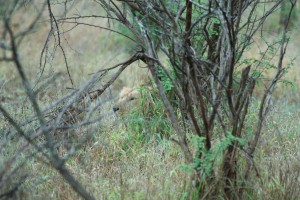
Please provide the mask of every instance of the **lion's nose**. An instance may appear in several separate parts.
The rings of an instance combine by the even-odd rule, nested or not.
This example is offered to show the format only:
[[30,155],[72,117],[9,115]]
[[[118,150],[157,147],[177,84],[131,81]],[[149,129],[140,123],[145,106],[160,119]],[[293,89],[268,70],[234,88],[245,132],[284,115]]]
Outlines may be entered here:
[[119,110],[119,107],[113,107],[113,111],[116,112]]

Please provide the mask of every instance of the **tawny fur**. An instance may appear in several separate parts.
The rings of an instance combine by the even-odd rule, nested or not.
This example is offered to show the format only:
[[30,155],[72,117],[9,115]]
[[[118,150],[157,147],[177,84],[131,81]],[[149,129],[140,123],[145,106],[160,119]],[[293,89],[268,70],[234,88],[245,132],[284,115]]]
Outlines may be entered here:
[[117,104],[114,108],[115,113],[116,112],[119,112],[121,115],[129,111],[136,102],[139,96],[140,95],[138,91],[133,89],[134,88],[127,87],[123,87],[119,94],[118,106]]
[[134,88],[127,87],[123,87],[119,95],[119,99],[118,103],[121,104],[125,102],[127,102],[138,98],[139,94],[139,92],[138,91],[133,89]]

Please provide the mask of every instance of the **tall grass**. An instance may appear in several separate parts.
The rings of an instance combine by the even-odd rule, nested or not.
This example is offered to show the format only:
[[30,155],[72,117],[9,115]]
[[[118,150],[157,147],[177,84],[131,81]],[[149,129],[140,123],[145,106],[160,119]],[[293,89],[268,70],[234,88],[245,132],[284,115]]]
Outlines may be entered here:
[[[165,110],[156,91],[145,87],[135,88],[140,91],[140,97],[133,108],[121,116],[112,116],[100,122],[92,131],[93,138],[89,140],[81,150],[77,151],[73,157],[67,161],[67,167],[99,199],[195,199],[197,196],[193,190],[193,183],[190,178],[190,174],[184,162],[184,158],[178,145],[172,141],[173,130],[165,115]],[[284,86],[279,91],[281,98],[274,99],[275,107],[270,114],[263,132],[262,140],[257,150],[254,162],[257,171],[256,176],[250,179],[250,184],[246,185],[249,189],[245,199],[300,199],[300,153],[300,130],[299,85],[299,70],[295,67],[286,75],[286,79],[294,81],[295,89]],[[4,160],[15,159],[11,156],[17,151],[21,152],[18,162],[13,163],[14,167],[19,166],[23,169],[16,175],[16,179],[26,174],[27,178],[23,185],[18,188],[19,194],[14,198],[25,199],[75,199],[79,198],[72,190],[53,169],[38,156],[32,158],[33,151],[24,141],[4,135],[9,127],[7,121],[0,115],[1,144],[6,143],[5,149],[0,149],[0,171],[10,168]],[[72,75],[77,85],[89,78],[91,73],[110,64],[119,62],[126,55],[117,46],[121,39],[103,31],[78,27],[68,35],[71,50],[69,55]],[[0,100],[17,119],[30,116],[32,112],[13,68],[10,64],[0,66]],[[34,82],[39,74],[39,55],[48,27],[42,25],[37,32],[32,33],[22,45],[20,58],[21,56],[26,66],[26,71]],[[39,97],[39,101],[42,105],[46,105],[57,97],[63,95],[69,82],[61,57],[57,55],[56,60],[46,68],[45,76],[49,76],[54,72],[60,71],[62,75],[52,83]],[[141,63],[128,69],[117,85],[112,88],[114,99],[124,85],[133,86],[145,79],[147,72]],[[289,51],[294,53],[299,52],[299,42],[296,37]],[[249,135],[251,133],[254,120],[250,118],[245,127]],[[108,46],[106,53],[95,44]],[[257,108],[258,102],[253,98],[253,113]],[[7,182],[5,189],[10,189],[13,184]],[[248,54],[258,54],[259,50],[255,49]],[[112,101],[107,109],[116,103]],[[80,130],[78,134],[85,134],[86,132]],[[106,24],[106,20],[98,23]],[[294,62],[299,64],[299,58]],[[114,120],[113,124],[108,120]],[[189,142],[195,142],[192,138]],[[220,142],[217,138],[214,142]],[[109,57],[108,62],[104,62]],[[67,42],[63,44],[68,46]]]

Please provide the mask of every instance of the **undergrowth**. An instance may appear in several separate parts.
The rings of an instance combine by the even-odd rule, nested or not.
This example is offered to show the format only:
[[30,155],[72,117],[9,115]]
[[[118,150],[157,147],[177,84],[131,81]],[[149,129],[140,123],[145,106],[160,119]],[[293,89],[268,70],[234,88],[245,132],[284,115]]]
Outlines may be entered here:
[[[222,150],[233,141],[239,141],[241,148],[239,153],[243,154],[244,141],[237,138],[221,138],[216,134],[213,142],[217,144],[211,152],[201,151],[205,159],[201,160],[194,160],[193,166],[184,164],[184,158],[178,145],[171,140],[174,132],[168,120],[164,109],[156,91],[148,87],[139,87],[140,97],[133,108],[123,116],[123,120],[118,120],[118,126],[100,127],[93,135],[93,139],[82,149],[76,152],[75,156],[67,161],[67,166],[91,192],[95,194],[98,199],[196,199],[197,193],[191,180],[192,170],[195,166],[202,168],[209,173],[213,165],[220,165]],[[264,129],[263,136],[254,159],[256,175],[251,178],[246,191],[246,199],[299,199],[300,176],[299,155],[299,135],[300,125],[299,106],[285,103],[277,102],[268,119],[267,125]],[[56,172],[50,168],[38,158],[28,157],[23,170],[29,177],[20,188],[20,194],[26,199],[39,199],[47,197],[51,199],[77,199],[78,197]],[[218,190],[219,185],[222,178],[216,170],[213,174],[204,174],[208,176],[214,176],[213,189]],[[252,128],[256,120],[250,117],[245,126],[246,134],[253,135]],[[19,144],[11,140],[10,149],[6,149],[3,159],[9,157]],[[201,138],[190,135],[190,141],[199,147],[204,144]],[[253,98],[249,116],[258,109],[259,102]],[[246,165],[248,157],[244,154],[244,159],[240,160],[242,167]],[[29,150],[24,153],[24,159],[27,154]],[[219,195],[218,199],[223,199]]]

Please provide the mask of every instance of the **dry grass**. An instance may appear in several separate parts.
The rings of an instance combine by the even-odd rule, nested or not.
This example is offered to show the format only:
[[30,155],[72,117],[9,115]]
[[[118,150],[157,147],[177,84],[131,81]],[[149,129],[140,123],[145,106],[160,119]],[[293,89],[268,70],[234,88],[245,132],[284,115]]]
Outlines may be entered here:
[[[184,161],[182,153],[176,144],[165,138],[159,141],[154,137],[142,142],[130,131],[122,123],[115,126],[105,126],[106,122],[102,121],[98,129],[93,129],[93,138],[74,156],[68,160],[67,165],[71,172],[99,199],[184,199],[187,194],[191,192],[189,178],[180,168]],[[256,182],[252,185],[256,194],[248,194],[250,199],[297,199],[300,195],[299,191],[300,185],[300,166],[299,162],[300,156],[299,136],[300,126],[299,104],[300,70],[293,66],[285,78],[293,81],[296,89],[293,90],[280,84],[277,96],[276,107],[271,113],[260,145],[257,151],[255,162],[260,174],[260,182]],[[68,53],[69,67],[76,86],[89,79],[91,73],[119,62],[126,58],[124,45],[119,45],[125,40],[103,30],[79,26],[75,29],[65,34],[63,45]],[[23,170],[30,174],[21,191],[23,199],[79,199],[76,195],[55,171],[36,158],[29,158]],[[7,64],[0,66],[0,100],[2,105],[7,107],[11,111],[17,119],[31,114],[32,110],[28,107],[28,101],[25,97],[19,78],[13,66]],[[20,47],[20,56],[33,85],[40,73],[39,62],[40,52],[48,30],[47,26],[42,23],[39,28],[24,41]],[[60,76],[39,95],[40,104],[45,105],[67,92],[66,87],[71,87],[61,54],[58,50],[51,65],[47,65],[42,79],[50,76],[55,72],[61,72]],[[147,71],[141,63],[128,68],[112,88],[112,92],[115,97],[124,85],[130,87],[140,84],[147,75]],[[295,57],[299,49],[299,40],[292,40],[289,51],[289,58]],[[18,150],[19,142],[10,141],[11,152]],[[8,127],[7,122],[0,117],[0,130]],[[102,25],[108,23],[104,20],[100,21],[93,19],[90,21]],[[248,53],[249,57],[257,54],[258,50],[254,48]],[[83,10],[90,3],[82,3],[77,5]],[[16,20],[24,19],[28,16],[16,16]],[[299,57],[294,63],[299,63]],[[22,27],[16,26],[17,29]]]

